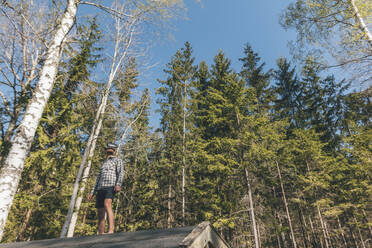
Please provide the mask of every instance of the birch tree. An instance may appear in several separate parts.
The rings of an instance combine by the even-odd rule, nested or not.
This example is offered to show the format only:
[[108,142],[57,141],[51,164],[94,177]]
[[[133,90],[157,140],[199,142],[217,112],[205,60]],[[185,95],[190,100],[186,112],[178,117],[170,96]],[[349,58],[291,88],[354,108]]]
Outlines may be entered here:
[[[76,17],[78,6],[84,4],[94,6],[119,18],[125,18],[125,14],[119,12],[114,9],[95,2],[72,0],[66,0],[66,5],[65,10],[62,16],[57,16],[57,18],[52,26],[56,28],[49,40],[42,40],[47,48],[46,53],[43,59],[43,65],[40,70],[40,76],[33,95],[23,115],[23,118],[17,129],[17,134],[14,135],[11,148],[2,167],[0,183],[0,238],[1,238],[10,207],[20,179],[26,157],[29,150],[37,127],[44,108],[47,102],[57,74],[57,69],[61,58],[62,48],[66,41],[66,37],[73,25]],[[148,12],[155,7],[159,10],[159,16],[162,12],[170,18],[171,11],[166,11],[181,1],[145,1],[135,1],[135,4],[140,7],[142,15]],[[14,7],[7,1],[3,1],[1,7]],[[5,107],[10,105],[3,100]],[[54,5],[57,2],[53,1]]]
[[289,5],[281,18],[282,27],[295,29],[297,32],[297,37],[296,44],[297,48],[296,57],[300,59],[306,57],[304,54],[320,55],[322,51],[326,51],[336,59],[337,63],[327,63],[324,60],[321,64],[327,68],[335,66],[354,69],[355,73],[358,77],[360,81],[368,81],[372,80],[372,74],[370,74],[372,50],[372,36],[371,32],[372,18],[372,5],[370,1],[356,0],[343,0],[339,1],[333,0],[312,0],[308,1],[299,0]]
[[0,173],[0,238],[2,237],[5,224],[14,196],[16,192],[23,168],[25,160],[29,151],[33,138],[44,108],[52,90],[64,42],[67,35],[73,26],[77,11],[78,4],[78,0],[68,0],[64,13],[48,47],[43,67],[41,68],[40,77],[37,84],[32,98],[28,104],[22,120],[14,137],[10,151],[6,158]]
[[152,22],[154,17],[157,18],[162,16],[166,19],[175,5],[171,3],[148,3],[139,1],[137,2],[127,2],[123,4],[119,1],[114,1],[113,7],[108,8],[101,5],[88,2],[81,2],[97,7],[110,13],[113,18],[113,22],[115,29],[113,40],[114,48],[111,56],[111,64],[108,75],[107,81],[102,92],[101,101],[96,114],[91,131],[78,173],[76,177],[72,194],[70,204],[65,223],[62,229],[60,237],[72,237],[73,235],[79,212],[83,198],[83,194],[85,190],[87,181],[90,171],[97,140],[102,128],[103,121],[109,97],[113,83],[124,68],[126,63],[131,58],[144,54],[138,54],[141,38],[143,38],[143,26]]
[[10,148],[11,140],[15,133],[24,112],[27,102],[30,98],[38,78],[41,65],[41,61],[45,55],[47,47],[45,41],[49,39],[49,34],[52,28],[50,24],[53,22],[54,11],[49,15],[46,14],[48,9],[44,1],[36,3],[32,1],[5,1],[4,5],[0,5],[0,21],[1,25],[0,34],[0,41],[2,45],[0,47],[0,83],[1,87],[0,94],[0,99],[1,108],[3,112],[1,130],[2,135],[1,140],[0,167],[1,167]]

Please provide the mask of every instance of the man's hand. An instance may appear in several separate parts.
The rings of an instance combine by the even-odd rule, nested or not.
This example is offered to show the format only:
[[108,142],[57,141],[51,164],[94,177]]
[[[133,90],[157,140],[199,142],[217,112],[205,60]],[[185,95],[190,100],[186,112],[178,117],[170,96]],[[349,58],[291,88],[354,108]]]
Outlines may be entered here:
[[116,192],[120,192],[121,191],[121,187],[119,186],[115,186],[114,191]]
[[94,195],[91,193],[88,195],[88,201],[90,201],[92,199]]

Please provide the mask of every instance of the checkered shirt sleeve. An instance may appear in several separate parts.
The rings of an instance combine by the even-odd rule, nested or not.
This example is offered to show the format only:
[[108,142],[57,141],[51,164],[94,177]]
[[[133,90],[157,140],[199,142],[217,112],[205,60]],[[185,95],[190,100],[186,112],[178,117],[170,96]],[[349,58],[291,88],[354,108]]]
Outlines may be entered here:
[[123,163],[121,159],[113,157],[105,160],[101,168],[100,169],[99,174],[97,177],[95,185],[91,192],[92,193],[94,194],[98,190],[102,188],[108,187],[121,186],[123,181],[123,176],[124,172]]

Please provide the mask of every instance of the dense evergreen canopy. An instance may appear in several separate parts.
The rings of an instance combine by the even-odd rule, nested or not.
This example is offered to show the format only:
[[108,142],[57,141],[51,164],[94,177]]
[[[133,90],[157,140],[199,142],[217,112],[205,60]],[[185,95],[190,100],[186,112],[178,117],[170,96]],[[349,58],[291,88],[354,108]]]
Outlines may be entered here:
[[[248,43],[242,53],[240,70],[231,67],[231,62],[222,51],[218,51],[211,66],[204,61],[196,66],[191,44],[186,42],[184,47],[177,51],[165,66],[165,77],[158,79],[157,100],[161,117],[159,129],[155,130],[150,126],[151,102],[149,90],[145,89],[139,97],[135,97],[139,73],[135,58],[128,59],[115,80],[103,124],[103,130],[98,139],[97,151],[102,151],[105,143],[115,141],[120,143],[119,156],[124,160],[126,173],[122,192],[117,195],[113,204],[117,222],[116,231],[129,231],[193,225],[209,219],[232,247],[368,247],[371,243],[372,156],[371,99],[371,86],[362,92],[350,92],[347,84],[319,71],[318,63],[310,60],[301,68],[284,58],[278,58],[276,68],[267,69],[258,55]],[[58,78],[38,128],[7,223],[3,241],[8,242],[58,237],[66,214],[75,178],[99,102],[101,85],[93,80],[91,72],[99,63],[105,63],[100,58],[100,31],[93,20],[89,26],[78,28],[81,38],[76,46],[66,48],[67,60],[60,65]],[[94,203],[83,201],[74,235],[95,234],[96,222]],[[93,171],[98,171],[104,153],[96,152],[93,159]],[[94,172],[88,179],[88,190],[93,186]]]

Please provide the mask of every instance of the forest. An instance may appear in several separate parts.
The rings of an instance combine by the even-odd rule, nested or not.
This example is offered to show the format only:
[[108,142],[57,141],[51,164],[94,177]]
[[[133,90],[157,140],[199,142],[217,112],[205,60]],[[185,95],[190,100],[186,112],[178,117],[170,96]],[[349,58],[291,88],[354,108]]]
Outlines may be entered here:
[[[49,1],[46,10],[35,15],[40,6],[28,0],[1,2],[0,114],[0,169],[0,213],[1,243],[65,237],[93,235],[97,234],[97,215],[94,201],[87,201],[87,195],[94,185],[96,176],[105,157],[104,148],[109,141],[119,145],[117,154],[124,162],[125,172],[122,190],[114,199],[113,206],[116,221],[115,232],[122,232],[190,226],[209,220],[231,247],[322,247],[372,247],[372,88],[371,79],[372,38],[366,25],[360,22],[372,6],[346,1],[308,1],[326,3],[354,14],[343,14],[344,19],[334,26],[350,21],[354,26],[342,35],[351,35],[349,40],[344,39],[342,52],[335,55],[340,68],[352,68],[360,77],[340,79],[330,72],[308,43],[315,31],[299,25],[306,14],[319,16],[318,23],[331,14],[318,11],[317,5],[301,6],[302,0],[288,6],[281,20],[284,27],[306,30],[298,35],[298,53],[304,56],[299,60],[278,56],[275,67],[269,69],[249,41],[241,46],[240,69],[232,68],[232,62],[223,50],[217,51],[212,63],[196,62],[192,44],[186,41],[163,67],[164,77],[157,77],[156,93],[140,86],[140,61],[145,52],[141,45],[149,34],[141,29],[155,28],[157,21],[167,22],[176,12],[178,1],[118,1],[110,7],[104,6],[102,1]],[[111,16],[113,29],[109,36],[96,17],[74,17],[76,9],[85,4]],[[154,111],[160,114],[159,127],[151,127],[151,116]],[[327,19],[325,26],[316,35],[329,35],[332,27]],[[96,71],[108,71],[107,79],[97,79]],[[356,91],[351,87],[354,83],[365,85],[362,90]],[[366,11],[355,12],[357,6]]]

